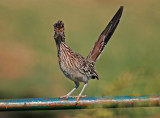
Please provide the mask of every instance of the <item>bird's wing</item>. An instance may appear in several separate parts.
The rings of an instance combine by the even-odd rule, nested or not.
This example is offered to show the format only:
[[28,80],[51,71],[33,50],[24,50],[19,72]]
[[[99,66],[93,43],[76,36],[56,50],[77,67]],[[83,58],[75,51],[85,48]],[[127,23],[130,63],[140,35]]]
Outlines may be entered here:
[[94,63],[92,63],[85,59],[84,57],[77,53],[74,53],[74,59],[76,60],[73,60],[74,64],[77,69],[77,71],[78,71],[82,74],[88,77],[89,78],[95,79],[95,78],[99,79],[97,72],[96,74]]
[[95,44],[93,48],[87,57],[87,61],[88,60],[91,62],[96,62],[97,58],[99,57],[105,46],[108,42],[115,30],[120,20],[123,10],[123,6],[121,6],[117,12],[106,27],[99,37]]

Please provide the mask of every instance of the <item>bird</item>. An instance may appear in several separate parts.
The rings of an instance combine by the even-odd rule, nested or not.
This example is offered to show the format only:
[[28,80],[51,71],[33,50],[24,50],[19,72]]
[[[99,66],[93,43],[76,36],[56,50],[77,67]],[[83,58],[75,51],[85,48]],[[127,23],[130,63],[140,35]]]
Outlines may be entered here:
[[[59,97],[68,99],[70,97],[77,98],[77,103],[78,103],[80,98],[83,97],[87,96],[85,95],[83,96],[82,94],[87,86],[90,79],[95,79],[99,80],[99,77],[97,73],[95,68],[95,64],[100,55],[104,49],[106,45],[110,39],[119,23],[120,19],[122,15],[123,10],[123,6],[120,6],[120,7],[109,23],[105,28],[100,35],[98,39],[95,43],[94,46],[86,58],[81,55],[73,50],[71,47],[69,47],[65,41],[64,24],[61,20],[60,20],[53,25],[54,29],[54,38],[56,45],[58,53],[58,60],[60,68],[64,75],[75,83],[75,87],[67,94],[63,96]],[[78,96],[71,96],[71,95],[79,86],[81,81],[82,83],[83,81],[84,85],[82,89]]]

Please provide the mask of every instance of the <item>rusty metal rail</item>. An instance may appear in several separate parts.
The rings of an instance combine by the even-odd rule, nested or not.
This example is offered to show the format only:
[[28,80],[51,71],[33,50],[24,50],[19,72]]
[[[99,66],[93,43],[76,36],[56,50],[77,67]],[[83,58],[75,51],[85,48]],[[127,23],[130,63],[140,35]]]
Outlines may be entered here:
[[100,108],[114,108],[137,107],[155,107],[160,106],[160,95],[141,95],[133,96],[127,95],[129,96],[108,96],[92,97],[88,97],[80,98],[79,103],[76,103],[76,99],[74,98],[63,99],[55,98],[34,98],[16,99],[0,99],[0,111],[12,111],[31,110],[53,110],[72,109],[81,109]]

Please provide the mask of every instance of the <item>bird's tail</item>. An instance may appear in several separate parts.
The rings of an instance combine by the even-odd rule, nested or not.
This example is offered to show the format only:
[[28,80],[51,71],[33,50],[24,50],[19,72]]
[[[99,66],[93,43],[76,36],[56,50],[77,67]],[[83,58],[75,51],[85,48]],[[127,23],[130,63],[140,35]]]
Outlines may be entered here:
[[117,12],[106,27],[99,37],[95,44],[93,48],[87,57],[88,60],[92,62],[96,62],[96,61],[100,55],[106,45],[114,32],[120,20],[123,10],[123,6],[121,6]]

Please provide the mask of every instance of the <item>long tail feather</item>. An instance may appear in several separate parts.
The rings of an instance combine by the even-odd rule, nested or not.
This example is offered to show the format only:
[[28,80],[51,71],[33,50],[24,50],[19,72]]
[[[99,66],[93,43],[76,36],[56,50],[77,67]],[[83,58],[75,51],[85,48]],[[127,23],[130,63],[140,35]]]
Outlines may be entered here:
[[120,20],[123,10],[123,6],[121,6],[117,12],[111,20],[104,30],[101,34],[97,41],[96,42],[93,49],[91,51],[87,57],[88,60],[93,62],[97,62],[96,61],[100,55],[106,45],[114,32]]

